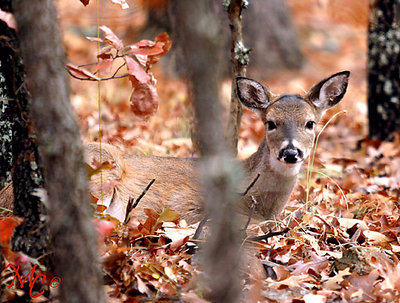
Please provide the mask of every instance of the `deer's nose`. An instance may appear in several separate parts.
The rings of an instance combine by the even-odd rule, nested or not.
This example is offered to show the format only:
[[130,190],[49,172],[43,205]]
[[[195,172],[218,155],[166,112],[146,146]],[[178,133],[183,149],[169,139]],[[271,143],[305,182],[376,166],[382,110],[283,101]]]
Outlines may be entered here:
[[296,163],[303,160],[303,155],[302,151],[297,148],[290,147],[290,148],[283,149],[279,152],[279,156],[280,160],[284,160],[287,163],[291,164]]

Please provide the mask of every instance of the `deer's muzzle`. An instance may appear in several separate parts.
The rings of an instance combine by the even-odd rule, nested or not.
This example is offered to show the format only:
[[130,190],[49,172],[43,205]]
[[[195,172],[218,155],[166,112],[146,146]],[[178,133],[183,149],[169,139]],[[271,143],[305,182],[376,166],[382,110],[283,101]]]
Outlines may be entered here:
[[298,148],[290,144],[285,148],[281,149],[279,152],[278,159],[281,161],[283,161],[289,164],[292,164],[300,162],[304,160],[304,153]]

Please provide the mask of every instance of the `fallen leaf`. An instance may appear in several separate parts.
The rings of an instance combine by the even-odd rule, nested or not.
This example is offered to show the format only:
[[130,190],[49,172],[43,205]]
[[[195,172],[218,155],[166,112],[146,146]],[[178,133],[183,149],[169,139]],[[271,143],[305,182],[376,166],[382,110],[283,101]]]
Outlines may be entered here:
[[383,234],[375,231],[365,230],[364,229],[363,233],[366,238],[374,245],[384,244],[390,242],[391,239]]
[[341,270],[335,275],[335,276],[328,279],[324,282],[323,283],[323,287],[330,290],[335,290],[340,289],[343,287],[339,284],[344,280],[344,277],[351,275],[350,270],[350,268],[345,268],[347,269]]

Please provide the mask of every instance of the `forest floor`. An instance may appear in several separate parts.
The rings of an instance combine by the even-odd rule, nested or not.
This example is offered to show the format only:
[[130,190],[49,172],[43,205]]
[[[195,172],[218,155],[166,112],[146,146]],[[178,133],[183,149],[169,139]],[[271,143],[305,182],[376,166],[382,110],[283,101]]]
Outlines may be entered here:
[[[400,216],[399,203],[400,163],[400,137],[393,142],[382,142],[367,139],[366,70],[366,34],[368,1],[301,1],[289,0],[302,49],[307,60],[303,68],[297,71],[277,71],[263,81],[276,93],[302,93],[320,80],[339,71],[348,70],[352,72],[348,90],[342,103],[326,115],[320,127],[338,113],[321,134],[316,151],[311,178],[307,181],[307,164],[302,171],[300,179],[285,209],[275,224],[276,230],[290,229],[287,233],[262,241],[245,243],[253,250],[265,269],[261,272],[253,268],[244,270],[244,302],[400,302]],[[125,226],[116,226],[112,236],[105,236],[100,249],[104,269],[109,278],[105,286],[109,302],[135,302],[142,298],[154,298],[158,302],[182,299],[188,302],[204,302],[201,267],[193,263],[190,252],[194,245],[189,237],[195,230],[195,226],[188,226],[166,212],[160,217],[150,213],[147,222],[132,220]],[[190,136],[192,115],[186,84],[162,65],[162,60],[152,70],[158,82],[159,110],[147,120],[137,117],[131,112],[129,102],[130,91],[128,79],[114,80],[102,83],[100,92],[102,141],[122,146],[128,153],[190,157],[194,154]],[[97,49],[83,37],[92,33],[95,22],[95,6],[85,8],[78,2],[60,1],[60,15],[69,61],[76,63],[93,62]],[[99,117],[97,84],[71,79],[71,99],[80,121],[83,136],[86,141],[98,141]],[[146,11],[123,12],[111,3],[102,22],[117,32],[125,34],[125,39],[135,42],[137,29],[146,25]],[[253,112],[245,110],[240,133],[239,157],[244,158],[254,152],[264,135],[264,127]],[[221,86],[222,101],[225,108],[230,98],[230,80],[226,79]],[[263,235],[268,231],[256,225],[251,232]]]

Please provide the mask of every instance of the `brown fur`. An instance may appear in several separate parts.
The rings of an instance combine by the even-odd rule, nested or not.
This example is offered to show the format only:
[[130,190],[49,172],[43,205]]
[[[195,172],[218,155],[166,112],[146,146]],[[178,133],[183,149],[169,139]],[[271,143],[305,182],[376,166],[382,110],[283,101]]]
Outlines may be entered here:
[[[253,80],[241,77],[237,78],[237,88],[240,101],[246,106],[257,112],[262,121],[266,124],[266,135],[256,152],[243,162],[246,172],[246,176],[238,192],[242,191],[260,174],[259,178],[246,197],[242,199],[237,207],[238,212],[248,215],[252,206],[252,197],[257,201],[253,215],[254,218],[264,220],[271,219],[278,215],[288,200],[296,182],[297,174],[302,163],[309,154],[315,137],[314,124],[318,122],[325,111],[336,104],[342,99],[347,87],[349,72],[341,72],[323,80],[311,88],[310,92],[303,96],[295,95],[287,95],[275,96],[264,86]],[[199,178],[195,159],[188,159],[165,157],[148,157],[127,154],[115,146],[103,143],[101,161],[110,161],[114,168],[93,176],[90,182],[90,189],[93,195],[99,198],[107,207],[106,212],[122,221],[125,219],[127,206],[129,198],[137,199],[153,178],[154,183],[133,211],[138,218],[145,218],[144,209],[150,208],[159,213],[167,207],[178,211],[189,224],[201,220],[204,214],[204,205],[198,185]],[[94,158],[100,162],[100,146],[96,143],[88,143],[86,147],[86,161],[90,164]],[[11,205],[9,200],[4,198],[10,189],[5,188],[0,194],[0,205]],[[312,121],[312,128],[308,125]]]

